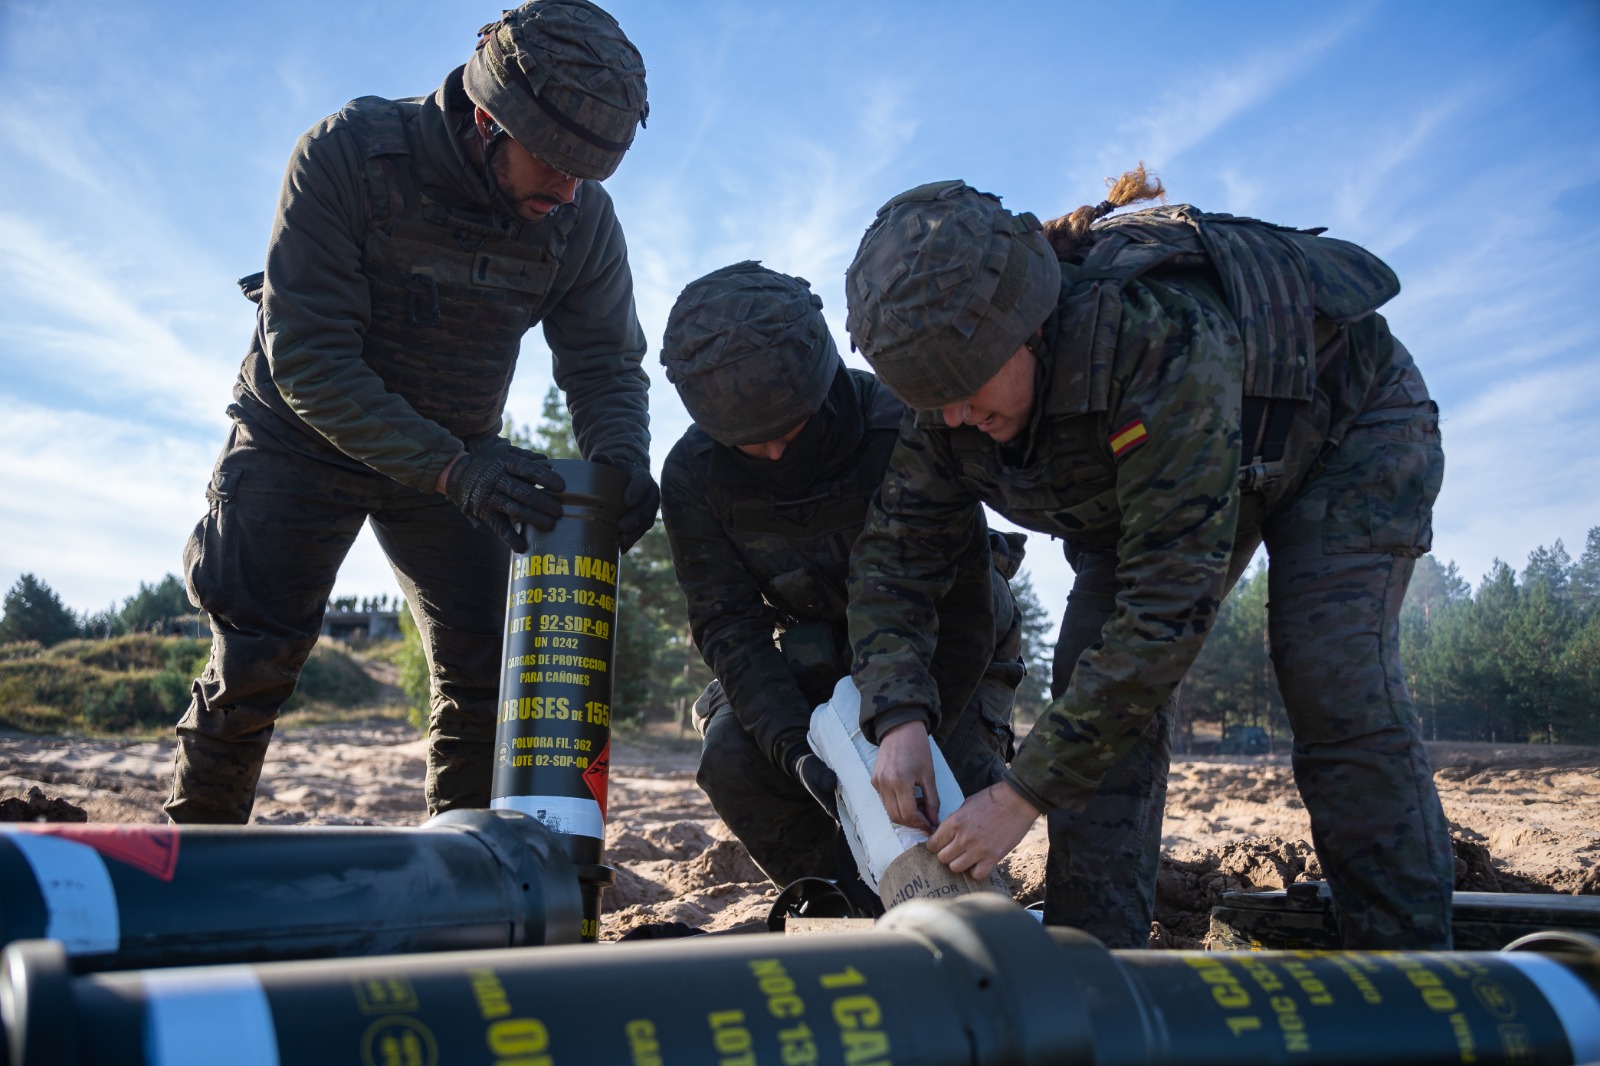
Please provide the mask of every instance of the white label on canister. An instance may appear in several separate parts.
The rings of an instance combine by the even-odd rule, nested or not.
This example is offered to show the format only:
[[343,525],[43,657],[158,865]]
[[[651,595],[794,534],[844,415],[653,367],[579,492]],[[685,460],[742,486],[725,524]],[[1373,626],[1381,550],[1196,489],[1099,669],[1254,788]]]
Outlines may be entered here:
[[1587,984],[1556,959],[1533,952],[1515,951],[1501,955],[1535,984],[1561,1022],[1576,1063],[1600,1062],[1600,1000]]
[[556,796],[509,796],[491,799],[491,808],[515,810],[533,817],[555,832],[604,840],[605,820],[598,803],[592,799]]
[[45,935],[62,942],[68,955],[90,955],[116,952],[120,944],[120,926],[116,895],[103,859],[91,846],[53,836],[29,832],[7,833],[7,839],[17,847],[31,867],[49,913]]
[[141,975],[145,998],[145,1059],[149,1066],[280,1066],[274,1026],[268,1001],[254,972],[244,965],[147,971]]

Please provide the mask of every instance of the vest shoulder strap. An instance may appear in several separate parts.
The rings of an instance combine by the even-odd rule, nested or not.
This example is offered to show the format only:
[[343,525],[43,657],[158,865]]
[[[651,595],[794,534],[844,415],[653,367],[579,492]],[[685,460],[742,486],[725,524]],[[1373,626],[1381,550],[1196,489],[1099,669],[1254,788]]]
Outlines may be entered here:
[[367,194],[369,221],[381,222],[399,215],[415,197],[407,197],[407,165],[396,158],[413,155],[400,106],[394,101],[374,96],[365,96],[352,101],[341,110],[339,117],[354,138],[361,156]]

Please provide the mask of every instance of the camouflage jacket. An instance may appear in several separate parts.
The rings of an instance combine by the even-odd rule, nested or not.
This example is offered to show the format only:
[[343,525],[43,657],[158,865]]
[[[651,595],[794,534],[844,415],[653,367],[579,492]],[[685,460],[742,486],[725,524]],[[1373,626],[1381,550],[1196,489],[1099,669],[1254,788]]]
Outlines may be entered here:
[[[671,451],[662,470],[662,515],[696,646],[722,684],[739,721],[778,766],[802,743],[812,709],[851,668],[845,620],[849,557],[896,441],[905,409],[869,372],[840,368],[823,407],[779,463],[749,460],[692,426]],[[931,625],[943,653],[931,690],[963,707],[995,654],[997,627],[1011,647],[1001,653],[1020,658],[1014,606],[1003,578],[990,590],[990,559],[982,513],[970,513],[952,560],[960,588],[939,613],[946,625]],[[863,710],[863,727],[870,739],[897,723],[923,716],[933,733],[939,724],[937,695],[924,712],[899,708],[898,716],[886,721]]]
[[[972,427],[946,428],[938,412],[923,412],[902,432],[879,498],[856,550],[850,628],[863,702],[919,704],[926,699],[928,642],[916,627],[951,572],[947,560],[975,509],[985,503],[1021,526],[1062,538],[1075,549],[1115,554],[1123,593],[1099,640],[1077,662],[1069,687],[1051,709],[1068,727],[1035,731],[1019,749],[1007,779],[1042,810],[1079,806],[1185,674],[1215,620],[1236,541],[1311,473],[1318,455],[1341,439],[1394,345],[1375,308],[1398,288],[1386,266],[1357,247],[1300,232],[1181,207],[1131,213],[1098,225],[1100,238],[1082,258],[1063,264],[1062,295],[1045,328],[1031,423],[1017,439],[1002,446]],[[1247,395],[1295,404],[1295,432],[1276,483],[1250,500],[1240,489],[1241,405]]]
[[581,453],[648,464],[647,376],[640,366],[646,346],[635,312],[626,246],[608,195],[598,183],[582,183],[576,201],[536,224],[493,217],[480,168],[469,161],[455,132],[469,107],[458,68],[431,97],[391,101],[367,97],[353,102],[303,135],[288,165],[270,241],[255,334],[234,391],[245,418],[293,448],[345,466],[364,465],[421,491],[432,492],[439,474],[472,436],[498,433],[523,333],[541,321],[554,358],[554,380],[566,392]]

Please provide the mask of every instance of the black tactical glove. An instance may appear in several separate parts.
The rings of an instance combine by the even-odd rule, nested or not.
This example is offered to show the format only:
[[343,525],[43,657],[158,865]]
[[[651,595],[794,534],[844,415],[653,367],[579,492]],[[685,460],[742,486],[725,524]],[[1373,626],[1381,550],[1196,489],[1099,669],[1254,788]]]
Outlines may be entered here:
[[623,492],[622,503],[623,511],[618,521],[619,547],[624,555],[655,523],[661,499],[660,491],[647,466],[643,466],[597,454],[592,461],[610,466],[625,473],[628,479]]
[[837,790],[838,784],[837,775],[806,745],[801,745],[797,755],[792,756],[787,768],[790,776],[803,785],[835,822],[839,821]]
[[501,436],[468,443],[467,452],[450,470],[444,495],[474,521],[487,525],[517,554],[528,550],[527,535],[519,526],[528,525],[543,531],[552,530],[564,511],[558,495],[566,489],[564,479],[553,471],[544,455],[515,446]]

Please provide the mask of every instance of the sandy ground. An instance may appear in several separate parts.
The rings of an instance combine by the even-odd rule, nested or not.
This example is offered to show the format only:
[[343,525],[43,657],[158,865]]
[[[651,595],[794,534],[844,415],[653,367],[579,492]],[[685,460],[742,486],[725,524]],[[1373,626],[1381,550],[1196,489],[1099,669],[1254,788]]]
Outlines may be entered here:
[[[677,921],[716,931],[764,921],[775,895],[694,784],[695,752],[685,743],[631,742],[619,736],[613,743],[607,861],[617,869],[617,884],[607,897],[601,937],[609,939],[646,923]],[[1457,841],[1458,887],[1484,890],[1600,893],[1600,748],[1442,744],[1430,747],[1438,786]],[[1170,947],[1197,944],[1210,905],[1224,890],[1277,888],[1320,874],[1308,842],[1309,826],[1285,756],[1178,757],[1172,768],[1158,914]],[[394,720],[280,728],[258,794],[254,820],[272,824],[418,824],[425,819],[421,790],[425,746],[410,727]],[[155,822],[170,782],[172,741],[32,737],[0,734],[0,816],[66,810],[44,801],[65,801],[99,822]],[[1041,823],[1005,865],[1016,895],[1025,902],[1039,898],[1046,846]]]

